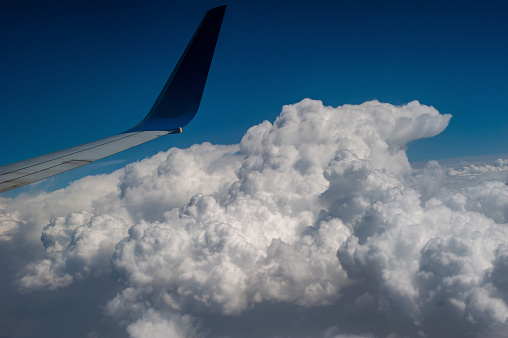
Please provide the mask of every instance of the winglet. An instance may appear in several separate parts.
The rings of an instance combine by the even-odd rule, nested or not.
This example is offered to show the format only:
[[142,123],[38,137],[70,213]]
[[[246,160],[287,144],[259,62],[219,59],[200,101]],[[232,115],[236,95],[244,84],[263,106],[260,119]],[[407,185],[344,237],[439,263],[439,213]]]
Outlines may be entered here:
[[171,131],[172,133],[188,124],[196,114],[200,103],[210,66],[218,37],[226,7],[226,5],[211,9],[207,12],[156,101],[152,108],[144,119],[139,124],[125,132],[150,131]]

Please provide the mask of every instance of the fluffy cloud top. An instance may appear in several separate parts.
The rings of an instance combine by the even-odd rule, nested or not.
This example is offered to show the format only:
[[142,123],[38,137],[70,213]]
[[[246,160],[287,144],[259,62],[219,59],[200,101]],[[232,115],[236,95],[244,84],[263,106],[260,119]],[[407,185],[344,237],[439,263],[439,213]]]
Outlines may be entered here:
[[508,164],[502,159],[492,166],[472,166],[460,169],[446,169],[432,161],[423,170],[413,170],[404,151],[408,142],[443,132],[451,117],[415,101],[401,107],[374,101],[355,106],[326,107],[319,101],[306,99],[297,104],[285,106],[274,124],[266,121],[249,129],[239,145],[221,146],[206,143],[181,150],[173,148],[108,175],[84,178],[61,191],[0,201],[1,245],[12,246],[23,239],[36,248],[36,234],[41,235],[44,252],[37,250],[20,265],[15,285],[23,294],[39,290],[56,290],[110,273],[124,289],[105,303],[104,314],[123,325],[131,337],[186,336],[229,334],[207,329],[206,316],[241,316],[261,305],[291,304],[301,308],[335,309],[336,313],[347,312],[350,322],[346,325],[338,317],[336,324],[321,327],[312,335],[335,336],[458,336],[497,335],[508,329],[508,188],[503,180],[508,172]]

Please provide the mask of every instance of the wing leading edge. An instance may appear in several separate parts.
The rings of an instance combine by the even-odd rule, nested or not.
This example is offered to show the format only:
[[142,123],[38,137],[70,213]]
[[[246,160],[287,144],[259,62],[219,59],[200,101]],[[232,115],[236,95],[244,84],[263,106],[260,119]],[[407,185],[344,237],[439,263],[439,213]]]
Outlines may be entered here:
[[183,128],[192,120],[198,110],[215,48],[225,11],[226,6],[221,6],[207,12],[149,113],[140,123],[123,133],[96,141],[18,162],[0,167],[0,193],[38,181],[87,164],[168,134],[181,133]]

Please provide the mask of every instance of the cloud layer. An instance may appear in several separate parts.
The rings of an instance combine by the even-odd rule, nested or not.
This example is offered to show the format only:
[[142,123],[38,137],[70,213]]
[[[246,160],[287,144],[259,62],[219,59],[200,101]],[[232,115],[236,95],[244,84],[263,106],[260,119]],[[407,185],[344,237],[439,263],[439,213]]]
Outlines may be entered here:
[[[130,337],[161,336],[237,335],[225,328],[210,327],[206,318],[241,318],[262,307],[265,316],[276,315],[279,306],[326,311],[337,320],[313,323],[313,331],[300,334],[335,336],[463,336],[500,335],[508,329],[508,188],[505,182],[508,163],[502,159],[491,165],[447,169],[432,161],[422,170],[413,170],[404,151],[409,142],[441,133],[452,117],[415,101],[401,107],[375,101],[329,108],[318,101],[307,99],[285,107],[274,123],[266,121],[249,129],[239,145],[222,146],[206,143],[185,149],[174,148],[107,175],[83,178],[60,191],[0,200],[0,245],[14,249],[21,240],[32,249],[13,266],[17,276],[13,285],[20,293],[63,289],[74,283],[111,275],[123,289],[103,303],[105,316],[125,327]],[[287,334],[282,323],[266,331],[269,335]],[[348,317],[347,324],[338,314]]]

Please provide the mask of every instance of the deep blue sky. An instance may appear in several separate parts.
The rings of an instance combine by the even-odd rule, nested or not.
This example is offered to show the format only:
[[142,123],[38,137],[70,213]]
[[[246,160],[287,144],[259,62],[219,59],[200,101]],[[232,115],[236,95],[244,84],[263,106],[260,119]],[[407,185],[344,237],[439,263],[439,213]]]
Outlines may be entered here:
[[0,2],[0,114],[0,165],[9,163],[109,136],[127,129],[139,122],[149,110],[207,9],[224,4],[228,7],[200,109],[196,117],[180,135],[166,137],[77,170],[63,179],[73,179],[92,173],[111,170],[131,161],[137,160],[173,146],[185,147],[206,141],[214,143],[238,143],[247,128],[264,120],[273,121],[283,105],[297,102],[304,98],[320,99],[327,105],[357,104],[373,99],[400,105],[416,99],[453,116],[450,126],[440,136],[411,144],[408,152],[411,161],[479,155],[508,153],[508,2],[504,1],[263,1],[34,1],[10,0]]

